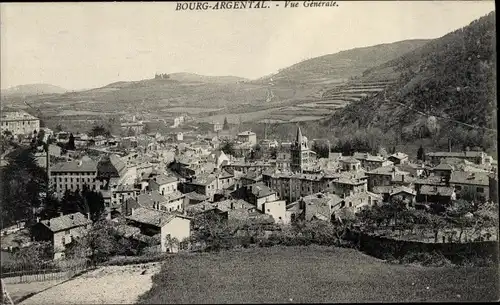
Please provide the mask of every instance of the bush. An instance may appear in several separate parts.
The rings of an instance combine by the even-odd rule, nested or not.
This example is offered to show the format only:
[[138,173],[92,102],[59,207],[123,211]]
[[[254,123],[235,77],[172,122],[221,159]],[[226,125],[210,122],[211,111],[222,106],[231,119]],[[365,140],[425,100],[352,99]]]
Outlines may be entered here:
[[111,265],[121,266],[135,264],[141,264],[153,262],[158,262],[164,260],[170,256],[169,254],[163,253],[159,253],[155,254],[139,256],[118,256],[112,257],[107,261],[102,264],[102,265],[107,266],[113,266]]
[[441,252],[434,251],[432,252],[410,252],[405,254],[400,260],[400,264],[408,264],[415,263],[420,264],[424,266],[436,267],[451,266],[453,265],[449,259],[444,256]]

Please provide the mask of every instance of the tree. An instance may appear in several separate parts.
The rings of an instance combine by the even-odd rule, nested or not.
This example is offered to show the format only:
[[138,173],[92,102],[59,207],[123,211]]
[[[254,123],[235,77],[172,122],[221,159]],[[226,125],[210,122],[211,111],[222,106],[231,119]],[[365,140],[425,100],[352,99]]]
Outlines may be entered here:
[[83,244],[88,250],[89,257],[94,266],[99,262],[105,261],[109,257],[117,251],[117,240],[114,233],[113,229],[109,223],[105,220],[101,220],[94,223],[91,228],[87,234],[83,239]]
[[228,130],[230,129],[229,124],[227,120],[227,116],[226,118],[225,116],[223,126],[223,130]]
[[417,160],[425,161],[425,154],[424,149],[422,145],[421,144],[417,152]]
[[329,154],[329,149],[327,144],[322,142],[314,141],[314,142],[311,148],[313,151],[317,153],[318,157],[323,158],[328,158]]
[[102,125],[94,125],[89,133],[90,136],[94,137],[99,136],[103,136],[107,137],[110,136],[110,131],[107,129]]
[[75,144],[75,139],[72,133],[70,133],[69,140],[66,146],[67,151],[68,150],[72,150],[72,151],[76,149]]
[[230,155],[234,155],[235,153],[234,147],[234,143],[229,141],[226,141],[222,144],[221,149],[225,154]]
[[39,208],[42,204],[47,190],[47,178],[46,171],[37,164],[35,160],[31,149],[21,148],[16,151],[10,163],[1,170],[2,177],[2,181],[1,185],[2,189],[1,196],[2,208],[1,213],[2,219],[1,226],[7,226],[13,224],[17,221],[23,220],[34,221],[33,209]]

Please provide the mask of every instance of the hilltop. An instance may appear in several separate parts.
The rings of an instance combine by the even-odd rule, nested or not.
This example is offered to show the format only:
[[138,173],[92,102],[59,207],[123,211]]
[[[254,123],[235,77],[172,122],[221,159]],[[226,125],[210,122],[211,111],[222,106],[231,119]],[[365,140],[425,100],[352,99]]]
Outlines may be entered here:
[[[495,72],[495,13],[493,12],[464,27],[432,41],[404,55],[373,68],[365,70],[360,81],[366,81],[385,78],[396,78],[393,85],[372,97],[364,98],[354,102],[333,114],[326,124],[331,127],[354,124],[360,127],[377,127],[386,132],[393,131],[402,134],[402,139],[408,141],[431,136],[438,145],[446,146],[448,138],[458,145],[490,147],[495,144],[492,136],[496,137],[496,132],[486,132],[484,128],[496,129]],[[437,117],[437,132],[431,133],[427,125],[429,116]],[[452,121],[458,121],[478,128],[473,128]]]
[[47,94],[60,94],[68,91],[61,87],[49,84],[39,83],[41,84],[29,84],[21,85],[5,89],[6,90],[1,90],[1,96],[11,96],[15,95],[22,96],[38,95]]
[[430,40],[419,39],[421,40],[407,40],[393,43],[383,44],[367,47],[352,49],[309,59],[280,70],[277,74],[259,79],[256,81],[266,83],[272,78],[275,83],[337,83],[362,74],[363,71],[387,62],[424,45]]
[[183,82],[189,82],[212,83],[221,83],[219,84],[228,83],[234,83],[248,81],[248,79],[240,77],[234,76],[212,76],[202,75],[191,73],[179,72],[181,73],[173,73],[169,74],[171,80]]

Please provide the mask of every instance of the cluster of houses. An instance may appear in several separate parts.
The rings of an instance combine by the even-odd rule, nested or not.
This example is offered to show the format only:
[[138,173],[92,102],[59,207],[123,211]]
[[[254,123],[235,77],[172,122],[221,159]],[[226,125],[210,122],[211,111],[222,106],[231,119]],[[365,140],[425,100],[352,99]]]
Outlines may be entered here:
[[[325,158],[320,158],[311,150],[309,142],[298,127],[295,139],[291,142],[279,144],[271,140],[258,141],[255,133],[248,130],[235,136],[235,148],[245,155],[259,143],[263,149],[277,148],[276,156],[251,161],[224,153],[220,148],[220,131],[207,137],[191,134],[161,135],[157,133],[130,137],[111,137],[94,140],[85,150],[87,155],[47,164],[49,180],[57,196],[61,198],[67,190],[75,191],[85,186],[103,194],[106,218],[117,222],[124,236],[140,240],[149,237],[157,237],[159,250],[176,252],[188,246],[184,242],[191,234],[191,221],[195,216],[211,213],[228,220],[263,221],[281,225],[300,220],[309,221],[315,219],[327,221],[354,217],[357,212],[366,207],[390,203],[392,198],[397,197],[405,201],[409,207],[426,209],[433,203],[447,205],[460,198],[484,201],[497,199],[496,161],[482,152],[469,151],[457,153],[449,152],[433,152],[426,155],[427,162],[409,160],[408,155],[400,152],[386,156],[361,153],[345,156],[339,153],[331,153]],[[84,234],[91,224],[90,217],[79,213],[38,221],[35,240],[52,240],[56,257],[63,257],[65,245]],[[182,242],[176,246],[167,242],[172,237]]]

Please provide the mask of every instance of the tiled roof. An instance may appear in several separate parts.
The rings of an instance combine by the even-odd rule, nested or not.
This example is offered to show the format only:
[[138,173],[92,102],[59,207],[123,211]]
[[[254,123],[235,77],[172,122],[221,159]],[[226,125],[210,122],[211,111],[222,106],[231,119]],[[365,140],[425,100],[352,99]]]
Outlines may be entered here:
[[408,175],[411,173],[401,171],[396,167],[392,165],[388,166],[385,166],[377,168],[366,173],[369,174],[390,175],[394,173],[395,174],[403,174]]
[[360,163],[361,162],[357,159],[353,157],[345,157],[340,159],[340,162],[354,164]]
[[214,175],[210,174],[201,174],[196,176],[196,179],[189,183],[196,185],[205,185],[205,186],[210,184],[216,179]]
[[422,195],[435,195],[446,196],[450,196],[454,193],[454,188],[452,187],[439,186],[423,185],[420,189],[419,193]]
[[214,209],[217,209],[223,212],[226,212],[230,210],[239,209],[246,209],[246,210],[250,209],[255,208],[255,206],[243,200],[237,199],[239,200],[232,199],[216,202],[210,202],[206,201],[187,207],[188,210],[196,212],[203,212]]
[[96,162],[92,160],[74,160],[76,161],[64,162],[55,164],[51,167],[50,171],[53,172],[96,172],[97,170],[97,162]]
[[409,155],[399,152],[396,153],[389,156],[395,158],[396,158],[401,160],[409,157],[407,156]]
[[452,183],[463,184],[488,186],[489,182],[488,175],[484,173],[480,173],[462,172],[456,171],[451,173],[450,181],[448,182]]
[[373,189],[373,193],[380,194],[387,194],[391,193],[394,188],[394,186],[374,186]]
[[134,210],[132,215],[126,217],[127,219],[132,220],[136,222],[152,225],[158,227],[162,227],[168,223],[177,216],[176,214],[145,208],[138,208]]
[[393,189],[390,193],[390,196],[396,195],[397,194],[403,192],[413,195],[416,195],[416,191],[410,188],[403,186],[399,187],[397,187]]
[[244,136],[255,135],[255,133],[251,131],[245,131],[240,133],[239,132],[238,136]]
[[158,192],[157,191],[153,191],[148,193],[138,195],[136,199],[138,204],[143,207],[148,208],[153,208],[154,203],[164,203],[168,200]]
[[49,220],[43,220],[39,222],[43,224],[53,232],[57,232],[69,229],[71,228],[84,226],[93,223],[86,216],[79,212],[75,213],[69,214],[53,218]]
[[342,201],[341,197],[335,194],[325,194],[319,193],[317,194],[309,195],[302,198],[302,199],[306,204],[307,205],[311,204],[316,205],[326,205],[330,204],[332,206]]
[[204,195],[196,193],[197,192],[189,192],[191,193],[186,193],[185,196],[186,198],[196,200],[206,200],[208,197]]
[[452,165],[444,163],[440,163],[439,165],[433,168],[433,170],[447,170],[451,171],[455,169]]
[[162,185],[175,182],[179,180],[175,177],[169,176],[163,175],[165,174],[161,174],[153,178],[154,181],[160,185]]
[[269,196],[276,193],[276,192],[271,189],[264,184],[262,183],[257,183],[252,185],[251,186],[251,190],[252,194],[258,198]]
[[186,196],[182,193],[178,191],[174,191],[174,192],[166,194],[165,195],[166,200],[171,201],[177,200]]
[[467,157],[480,157],[485,154],[483,153],[485,152],[473,151],[465,151],[463,152],[433,152],[427,153],[428,156],[443,157],[456,157],[460,158]]

